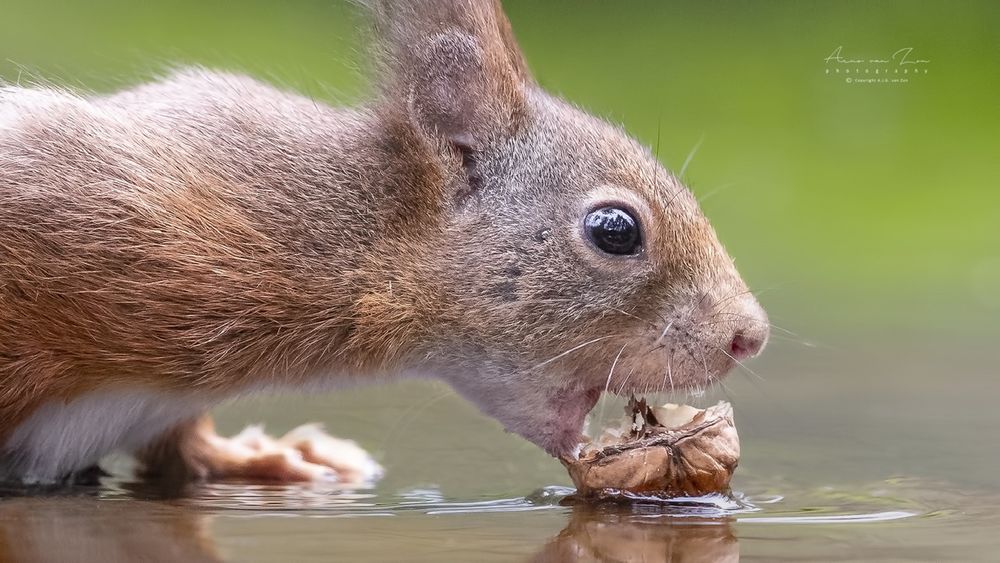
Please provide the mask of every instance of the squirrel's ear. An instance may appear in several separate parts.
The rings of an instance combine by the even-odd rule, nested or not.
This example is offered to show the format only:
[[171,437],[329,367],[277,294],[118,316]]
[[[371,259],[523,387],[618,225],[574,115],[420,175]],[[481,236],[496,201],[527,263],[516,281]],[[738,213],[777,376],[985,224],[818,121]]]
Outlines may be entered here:
[[383,0],[372,3],[383,50],[383,96],[394,103],[403,103],[411,119],[428,133],[439,135],[464,150],[475,149],[490,138],[512,131],[523,117],[525,87],[531,80],[525,61],[514,40],[510,25],[498,0]]

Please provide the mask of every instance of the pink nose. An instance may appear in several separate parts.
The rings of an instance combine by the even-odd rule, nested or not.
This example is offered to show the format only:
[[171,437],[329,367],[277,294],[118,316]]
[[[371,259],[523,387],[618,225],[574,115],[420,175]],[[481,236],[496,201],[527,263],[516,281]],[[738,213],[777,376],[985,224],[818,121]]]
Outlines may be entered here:
[[738,361],[742,361],[756,356],[761,350],[764,344],[764,337],[758,337],[749,335],[741,331],[738,331],[730,344],[730,354]]

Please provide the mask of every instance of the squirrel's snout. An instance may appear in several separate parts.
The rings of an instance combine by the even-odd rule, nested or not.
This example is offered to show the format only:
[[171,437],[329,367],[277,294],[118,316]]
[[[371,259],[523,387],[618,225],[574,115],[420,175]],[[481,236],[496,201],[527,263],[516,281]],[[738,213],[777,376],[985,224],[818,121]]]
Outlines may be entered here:
[[748,295],[749,299],[742,301],[739,312],[734,312],[733,315],[741,319],[734,331],[728,347],[733,359],[739,362],[757,356],[763,349],[768,339],[770,326],[767,315],[755,299]]

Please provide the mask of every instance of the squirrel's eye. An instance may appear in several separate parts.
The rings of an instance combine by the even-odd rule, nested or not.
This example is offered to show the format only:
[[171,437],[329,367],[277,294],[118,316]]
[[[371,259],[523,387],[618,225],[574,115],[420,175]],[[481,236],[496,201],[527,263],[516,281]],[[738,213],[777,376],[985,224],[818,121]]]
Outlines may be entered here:
[[618,255],[628,255],[637,253],[641,242],[640,232],[638,222],[628,211],[614,207],[602,207],[591,212],[585,217],[584,228],[586,234],[597,247],[606,253]]

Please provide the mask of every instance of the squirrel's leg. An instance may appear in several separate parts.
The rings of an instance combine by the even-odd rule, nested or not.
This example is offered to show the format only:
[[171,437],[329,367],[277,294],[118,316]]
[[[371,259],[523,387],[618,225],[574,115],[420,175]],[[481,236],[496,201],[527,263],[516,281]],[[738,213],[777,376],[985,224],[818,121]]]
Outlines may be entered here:
[[187,421],[171,429],[136,455],[143,468],[141,475],[170,480],[225,480],[229,479],[292,482],[327,480],[345,483],[365,483],[379,478],[383,472],[381,466],[353,441],[335,438],[325,433],[319,425],[311,424],[297,427],[280,438],[273,438],[264,433],[260,426],[250,426],[235,436],[228,438],[217,435],[211,416],[206,415]]

